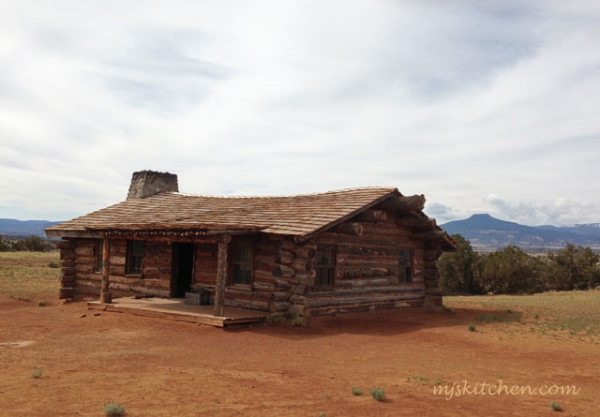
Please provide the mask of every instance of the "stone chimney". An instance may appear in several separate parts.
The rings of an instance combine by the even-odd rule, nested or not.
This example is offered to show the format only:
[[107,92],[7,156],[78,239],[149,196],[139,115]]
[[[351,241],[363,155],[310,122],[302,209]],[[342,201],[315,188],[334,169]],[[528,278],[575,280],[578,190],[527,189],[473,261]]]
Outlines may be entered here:
[[178,183],[176,174],[157,172],[148,170],[133,172],[127,199],[145,198],[160,192],[178,192]]

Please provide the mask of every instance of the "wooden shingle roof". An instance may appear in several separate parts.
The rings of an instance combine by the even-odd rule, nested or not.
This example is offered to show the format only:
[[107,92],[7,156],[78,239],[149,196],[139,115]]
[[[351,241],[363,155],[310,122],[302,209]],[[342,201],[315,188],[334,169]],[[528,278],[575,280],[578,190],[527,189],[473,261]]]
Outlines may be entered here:
[[173,192],[160,193],[145,198],[128,200],[75,219],[58,224],[45,230],[49,236],[64,236],[69,232],[110,232],[153,231],[162,230],[181,231],[185,230],[209,232],[230,231],[249,231],[289,235],[301,238],[306,238],[331,227],[365,210],[390,198],[402,196],[397,188],[383,187],[365,187],[313,194],[279,197],[216,197],[189,195]]

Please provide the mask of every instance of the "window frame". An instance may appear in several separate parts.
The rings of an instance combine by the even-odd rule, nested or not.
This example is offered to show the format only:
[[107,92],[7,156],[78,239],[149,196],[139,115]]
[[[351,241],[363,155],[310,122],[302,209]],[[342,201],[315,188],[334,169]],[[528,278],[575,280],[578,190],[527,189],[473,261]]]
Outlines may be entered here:
[[[143,269],[143,261],[144,257],[145,241],[141,240],[127,240],[126,257],[125,275],[127,276],[142,277]],[[140,254],[133,252],[135,245],[139,245]],[[134,259],[136,259],[139,258],[139,271],[135,266]]]
[[[337,263],[336,261],[337,249],[336,245],[319,244],[316,251],[315,258],[315,271],[316,273],[314,283],[314,288],[323,289],[333,288],[335,283],[335,279]],[[324,266],[318,264],[319,252],[323,252],[324,251],[331,251],[331,264]],[[329,283],[324,284],[320,282],[319,278],[320,274],[320,271],[324,271],[326,270],[328,271],[327,275],[329,276]]]
[[[229,272],[228,281],[229,285],[250,288],[254,281],[254,263],[255,247],[254,240],[250,238],[236,238],[238,239],[233,239],[229,246],[229,254],[228,252],[229,259],[228,266]],[[250,250],[249,259],[248,261],[237,261],[235,258],[236,250],[239,246],[237,245],[249,245]],[[250,273],[249,282],[237,282],[236,266],[244,266],[249,268]]]
[[102,239],[95,239],[94,248],[94,273],[103,273],[103,257],[104,243]]
[[[397,256],[398,260],[398,283],[406,283],[408,284],[413,283],[414,275],[414,253],[412,249],[408,248],[399,248]],[[401,259],[407,259],[407,262],[401,263]],[[400,275],[402,270],[404,270],[404,274]]]

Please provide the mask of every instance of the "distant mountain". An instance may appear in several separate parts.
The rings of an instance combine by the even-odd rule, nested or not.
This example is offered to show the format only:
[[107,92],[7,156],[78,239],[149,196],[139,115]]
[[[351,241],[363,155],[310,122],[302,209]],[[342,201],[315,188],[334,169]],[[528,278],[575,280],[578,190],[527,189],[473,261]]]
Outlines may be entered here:
[[33,235],[42,237],[46,237],[44,229],[52,226],[61,222],[53,222],[41,220],[30,220],[24,221],[12,219],[0,219],[0,234],[4,237],[27,237]]
[[584,246],[588,246],[596,251],[600,250],[600,224],[583,224],[570,227],[542,226],[533,227],[494,218],[488,214],[476,214],[465,220],[453,221],[439,225],[450,234],[459,233],[470,241],[475,250],[484,251],[491,251],[503,248],[509,245],[515,245],[528,252],[540,252],[562,248],[568,243]]

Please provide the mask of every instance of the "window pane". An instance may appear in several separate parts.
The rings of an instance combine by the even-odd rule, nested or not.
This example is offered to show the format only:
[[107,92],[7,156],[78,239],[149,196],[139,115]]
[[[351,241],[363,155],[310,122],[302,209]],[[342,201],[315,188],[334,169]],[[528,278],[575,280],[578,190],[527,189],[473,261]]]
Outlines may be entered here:
[[398,255],[398,278],[399,282],[412,282],[412,254],[410,250],[399,250]]
[[234,249],[234,253],[233,258],[234,262],[239,262],[243,263],[247,262],[251,262],[252,258],[252,243],[247,241],[241,241],[235,243]]
[[129,271],[133,273],[137,273],[141,272],[141,263],[142,259],[143,258],[135,256],[137,257],[132,257],[131,264],[131,271]]
[[398,276],[399,282],[408,282],[408,277],[409,279],[407,272],[408,272],[407,268],[400,266],[398,272]]
[[332,284],[331,277],[332,273],[331,275],[332,270],[328,268],[324,268],[320,269],[317,269],[317,275],[315,280],[315,284],[318,286],[325,286],[330,285]]
[[319,246],[317,249],[315,264],[316,262],[316,271],[315,286],[329,286],[333,285],[334,263],[335,265],[334,248],[330,246]]
[[131,241],[131,254],[133,255],[137,255],[141,256],[143,253],[143,241]]
[[251,270],[249,266],[245,265],[237,265],[237,263],[234,267],[234,283],[241,284],[250,284],[251,282]]
[[398,254],[398,261],[400,266],[410,266],[410,251],[406,250],[400,250]]
[[325,267],[329,267],[333,265],[333,250],[330,248],[319,248],[316,255],[316,265],[319,266]]
[[141,273],[142,269],[142,265],[144,242],[137,240],[132,240],[127,242],[127,248],[128,246],[127,255],[127,269],[126,273],[130,274]]

